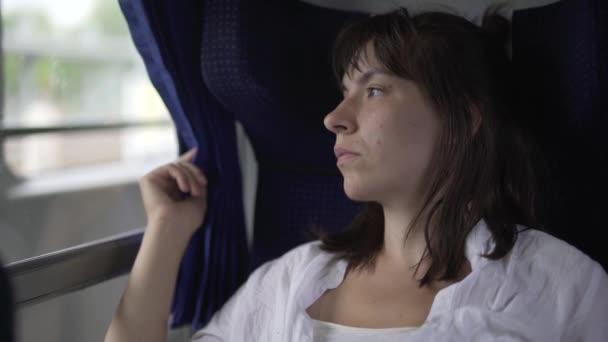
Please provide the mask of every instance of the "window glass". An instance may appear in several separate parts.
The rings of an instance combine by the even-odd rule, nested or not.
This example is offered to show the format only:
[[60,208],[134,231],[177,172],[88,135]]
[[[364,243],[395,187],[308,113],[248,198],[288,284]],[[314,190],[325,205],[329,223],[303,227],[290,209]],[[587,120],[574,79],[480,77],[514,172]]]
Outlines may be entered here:
[[[17,325],[19,341],[24,342],[36,342],[40,341],[51,342],[78,341],[103,341],[114,311],[118,304],[121,295],[127,283],[127,277],[123,276],[88,288],[46,301],[26,306],[17,311]],[[169,331],[167,342],[186,342],[190,340],[191,329],[187,326]]]
[[[1,138],[0,163],[0,254],[5,262],[12,262],[52,252],[145,226],[146,220],[136,179],[159,165],[174,159],[177,153],[176,133],[166,109],[148,78],[143,62],[134,47],[123,15],[116,0],[1,0],[3,44],[4,105],[0,128],[11,134]],[[151,123],[161,124],[101,130],[57,131],[22,135],[10,133],[26,128],[57,127],[76,127],[122,123]]]
[[148,78],[143,64],[132,43],[125,20],[120,11],[117,1],[96,0],[2,0],[3,29],[3,60],[5,87],[3,126],[7,128],[61,126],[126,122],[167,122],[155,129],[119,129],[93,132],[40,134],[6,138],[4,145],[4,155],[9,168],[19,176],[32,177],[53,171],[90,164],[155,157],[166,159],[176,153],[176,142],[166,109]]

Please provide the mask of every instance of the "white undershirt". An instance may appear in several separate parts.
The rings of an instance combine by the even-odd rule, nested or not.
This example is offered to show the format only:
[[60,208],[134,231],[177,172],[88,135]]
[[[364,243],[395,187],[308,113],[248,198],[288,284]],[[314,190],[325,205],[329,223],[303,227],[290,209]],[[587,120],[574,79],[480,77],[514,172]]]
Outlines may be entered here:
[[416,327],[383,328],[381,329],[352,327],[313,319],[314,342],[363,342],[372,341],[377,342],[401,341],[413,331],[417,329]]

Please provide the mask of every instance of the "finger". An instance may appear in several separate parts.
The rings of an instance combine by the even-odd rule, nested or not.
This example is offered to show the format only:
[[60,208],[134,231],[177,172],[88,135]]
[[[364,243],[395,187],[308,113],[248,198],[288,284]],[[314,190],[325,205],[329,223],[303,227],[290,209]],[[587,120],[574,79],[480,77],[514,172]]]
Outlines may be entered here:
[[167,176],[167,171],[165,167],[160,174],[160,172],[153,175],[149,175],[142,178],[140,183],[150,182],[155,185],[159,187],[160,190],[168,195],[171,199],[177,200],[181,198],[182,191],[179,188],[179,186],[175,186],[176,182],[172,176]]
[[179,162],[177,163],[189,169],[194,175],[201,185],[205,185],[207,184],[207,180],[203,172],[195,165],[189,162]]
[[177,163],[172,163],[172,165],[180,169],[187,179],[188,183],[189,191],[193,196],[199,196],[201,191],[201,186],[195,175],[189,168],[184,165],[184,162],[175,162]]
[[188,162],[193,160],[199,148],[195,147],[191,149],[184,154],[180,156],[177,160],[178,162],[181,161],[186,161]]
[[173,164],[169,164],[168,166],[167,164],[167,171],[170,176],[175,180],[181,192],[187,193],[191,191],[189,189],[190,187],[188,178],[180,168]]

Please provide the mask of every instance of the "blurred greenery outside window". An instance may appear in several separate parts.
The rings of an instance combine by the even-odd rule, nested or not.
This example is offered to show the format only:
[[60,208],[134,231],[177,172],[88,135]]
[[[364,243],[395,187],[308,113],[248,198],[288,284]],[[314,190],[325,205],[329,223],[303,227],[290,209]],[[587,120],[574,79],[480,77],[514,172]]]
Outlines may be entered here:
[[48,175],[68,169],[88,168],[103,164],[141,162],[151,162],[170,159],[177,151],[175,133],[166,109],[149,80],[142,61],[132,43],[126,23],[116,0],[2,0],[4,90],[3,129],[42,127],[96,125],[127,122],[167,122],[157,126],[91,131],[61,132],[14,135],[3,139],[3,153],[6,164],[16,176],[31,177]]

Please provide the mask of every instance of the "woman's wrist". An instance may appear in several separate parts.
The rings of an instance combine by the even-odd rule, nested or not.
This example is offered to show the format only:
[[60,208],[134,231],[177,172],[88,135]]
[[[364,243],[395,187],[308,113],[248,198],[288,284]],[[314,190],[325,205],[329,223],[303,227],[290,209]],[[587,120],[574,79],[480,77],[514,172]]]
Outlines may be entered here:
[[169,222],[163,221],[153,221],[148,223],[144,233],[144,242],[151,246],[156,253],[161,253],[165,257],[175,257],[181,260],[181,258],[192,236],[188,234],[183,234],[183,230],[179,229]]

